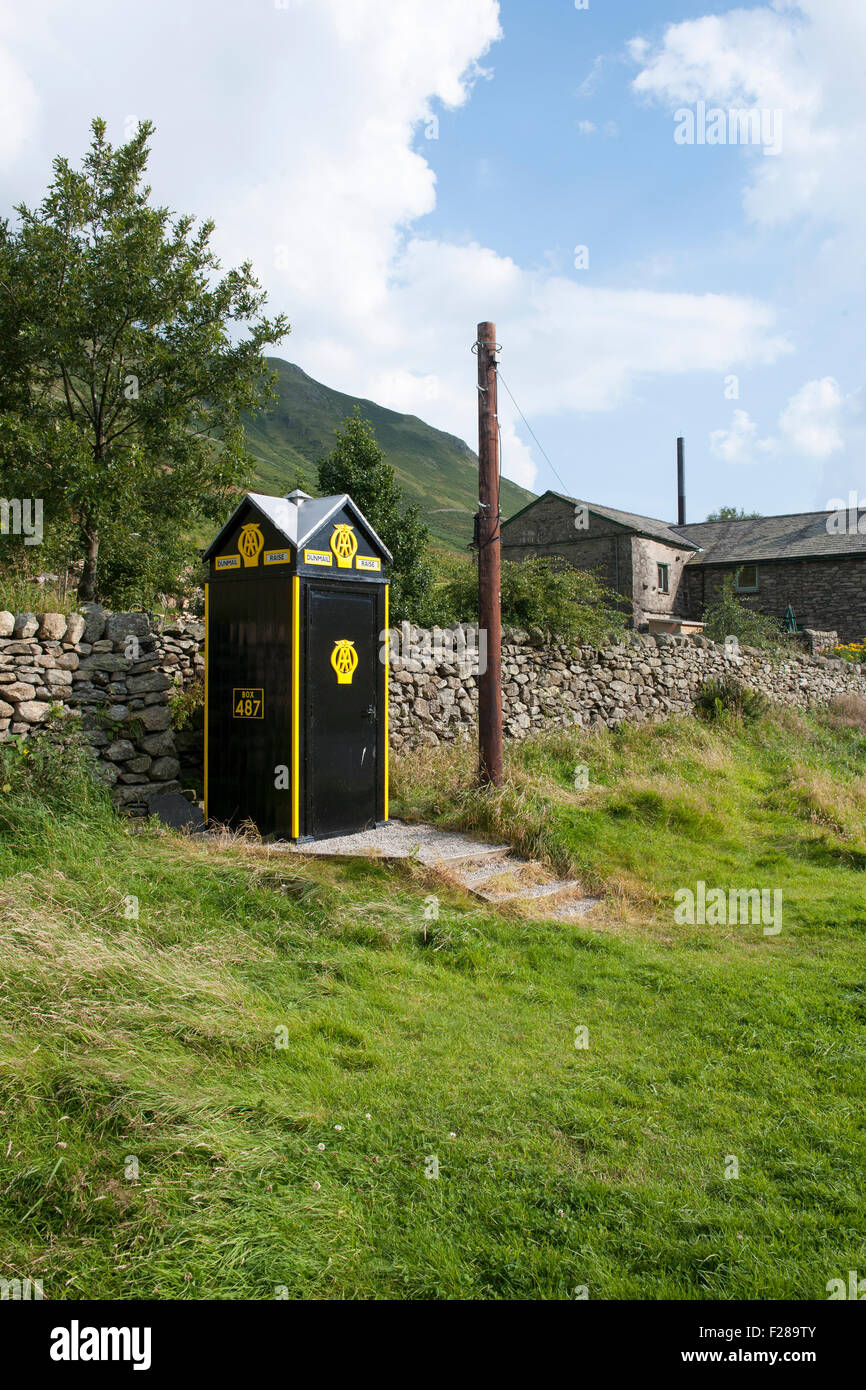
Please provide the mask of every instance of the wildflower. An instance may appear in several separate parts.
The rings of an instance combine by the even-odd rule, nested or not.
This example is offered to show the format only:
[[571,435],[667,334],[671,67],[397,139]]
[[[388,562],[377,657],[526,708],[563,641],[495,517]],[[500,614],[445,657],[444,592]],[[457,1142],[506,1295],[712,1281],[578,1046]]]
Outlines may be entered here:
[[320,1152],[324,1151],[326,1147],[324,1143],[320,1143],[316,1146]]
[[321,1189],[321,1185],[319,1181],[314,1181],[312,1185],[314,1191],[318,1191]]
[[334,1126],[334,1130],[340,1132],[342,1132],[343,1127],[339,1124],[335,1124]]

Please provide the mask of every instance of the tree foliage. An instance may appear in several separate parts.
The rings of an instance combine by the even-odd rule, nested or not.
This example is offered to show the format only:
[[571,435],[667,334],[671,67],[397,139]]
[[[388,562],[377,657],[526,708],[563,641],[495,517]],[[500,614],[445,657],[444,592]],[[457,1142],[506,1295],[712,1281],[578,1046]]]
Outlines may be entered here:
[[723,521],[758,518],[763,514],[756,512],[747,512],[743,509],[739,509],[733,506],[723,506],[707,515],[706,521]]
[[253,462],[244,445],[242,412],[257,409],[270,377],[261,352],[289,332],[285,317],[263,318],[266,299],[247,262],[223,275],[209,243],[215,226],[150,204],[150,189],[144,182],[152,125],[143,121],[127,143],[115,149],[107,142],[105,121],[92,122],[92,143],[79,170],[61,156],[53,162],[53,180],[38,210],[19,204],[17,229],[0,222],[0,485],[7,495],[44,498],[47,528],[84,561],[78,593],[83,600],[105,595],[101,574],[130,568],[130,536],[152,536],[157,523],[177,565],[192,554],[180,539],[197,520],[220,520],[235,489],[246,481]]
[[779,623],[776,619],[741,601],[735,593],[733,578],[729,575],[724,578],[720,595],[705,607],[703,618],[704,624],[704,635],[716,642],[724,642],[727,637],[735,636],[741,644],[766,649],[781,648],[784,642]]
[[433,573],[426,556],[429,533],[417,505],[406,506],[402,490],[396,480],[394,468],[386,459],[376,440],[372,426],[357,407],[336,432],[337,442],[333,452],[318,462],[318,482],[321,495],[349,494],[392,554],[390,611],[393,621],[409,620],[418,623],[426,621],[426,606]]
[[[622,607],[626,601],[602,584],[594,572],[574,568],[558,557],[531,556],[523,561],[502,561],[501,594],[503,623],[574,646],[584,645],[601,647],[622,634],[628,625]],[[437,622],[478,621],[478,581],[477,560],[459,561],[439,589]]]

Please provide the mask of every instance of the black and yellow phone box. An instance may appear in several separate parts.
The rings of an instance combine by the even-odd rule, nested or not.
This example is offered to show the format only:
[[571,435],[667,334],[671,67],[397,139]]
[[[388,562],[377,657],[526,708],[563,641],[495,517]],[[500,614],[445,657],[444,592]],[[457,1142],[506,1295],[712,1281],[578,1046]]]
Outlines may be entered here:
[[384,823],[388,817],[388,736],[387,673],[388,589],[386,566],[392,557],[348,495],[314,499],[297,489],[286,498],[248,493],[204,555],[210,569],[205,591],[205,814],[209,822],[237,828],[249,823],[267,838],[310,839],[349,833]]

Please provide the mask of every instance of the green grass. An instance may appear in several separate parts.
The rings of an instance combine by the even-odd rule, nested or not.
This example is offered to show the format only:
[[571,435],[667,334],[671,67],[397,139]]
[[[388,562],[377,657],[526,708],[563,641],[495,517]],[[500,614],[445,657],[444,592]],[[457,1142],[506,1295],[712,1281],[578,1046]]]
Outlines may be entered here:
[[[585,1285],[591,1298],[820,1298],[828,1280],[864,1266],[863,1128],[866,737],[857,729],[785,714],[745,727],[687,721],[600,735],[562,734],[508,747],[508,787],[495,795],[472,791],[469,752],[436,750],[402,759],[395,771],[396,810],[513,837],[608,896],[582,925],[545,923],[488,908],[413,865],[315,864],[242,842],[221,846],[126,827],[70,772],[60,791],[47,772],[15,769],[0,814],[0,1277],[41,1277],[47,1298],[272,1298],[284,1286],[291,1298],[572,1298]],[[710,884],[784,888],[784,931],[769,939],[756,927],[678,927],[672,920],[672,893],[702,877]],[[575,764],[589,767],[589,790],[574,791]],[[439,896],[439,921],[423,919],[428,894]],[[427,1156],[438,1156],[440,1178],[424,1178]],[[139,899],[138,921],[124,916],[130,894]],[[579,1026],[589,1028],[589,1048],[574,1047]],[[739,1160],[739,1178],[725,1178],[730,1154]]]
[[78,603],[74,584],[68,586],[65,592],[53,585],[40,585],[33,579],[10,572],[0,572],[0,611],[10,611],[14,614],[32,612],[38,615],[47,612],[68,614],[78,610]]

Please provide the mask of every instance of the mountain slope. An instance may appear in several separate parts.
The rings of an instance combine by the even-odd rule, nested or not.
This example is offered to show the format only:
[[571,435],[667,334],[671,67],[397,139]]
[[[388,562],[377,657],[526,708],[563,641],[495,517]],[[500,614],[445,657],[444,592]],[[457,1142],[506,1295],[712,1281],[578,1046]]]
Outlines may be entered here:
[[[276,398],[270,409],[245,421],[248,445],[258,462],[258,477],[264,490],[275,493],[289,491],[301,473],[309,490],[315,491],[317,461],[334,448],[334,432],[357,405],[372,424],[378,442],[392,465],[409,503],[419,503],[434,540],[451,547],[463,548],[471,541],[477,494],[477,457],[463,440],[427,425],[416,416],[400,414],[372,402],[336,391],[314,380],[295,365],[278,358],[268,358],[269,365],[277,371]],[[533,494],[504,478],[501,491],[502,515],[509,516],[532,499]]]

